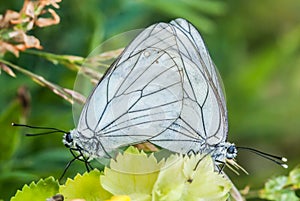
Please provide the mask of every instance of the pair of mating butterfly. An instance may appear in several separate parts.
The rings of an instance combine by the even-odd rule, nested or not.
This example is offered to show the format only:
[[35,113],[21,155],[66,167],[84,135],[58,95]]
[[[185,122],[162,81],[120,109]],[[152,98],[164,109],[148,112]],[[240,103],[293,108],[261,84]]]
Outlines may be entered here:
[[[227,114],[225,99],[217,72],[201,37],[196,28],[185,19],[177,19],[167,23],[158,23],[147,28],[134,39],[112,65],[99,82],[87,100],[81,113],[77,128],[64,135],[63,142],[71,151],[75,159],[84,160],[88,169],[88,159],[96,158],[111,157],[113,152],[121,147],[144,142],[148,142],[173,152],[185,154],[196,153],[210,154],[217,166],[235,158],[237,154],[237,149],[247,149],[275,162],[283,167],[287,167],[285,158],[267,154],[251,148],[237,147],[231,143],[227,142],[227,133],[228,129]],[[72,150],[80,154],[75,155]]]

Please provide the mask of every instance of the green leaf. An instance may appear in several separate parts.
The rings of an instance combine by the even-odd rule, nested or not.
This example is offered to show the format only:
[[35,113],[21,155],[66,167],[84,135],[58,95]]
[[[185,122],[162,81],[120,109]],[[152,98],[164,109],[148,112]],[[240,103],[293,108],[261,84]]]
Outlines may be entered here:
[[164,160],[158,163],[157,160],[153,154],[148,155],[143,151],[140,152],[136,147],[130,146],[124,153],[123,155],[119,154],[116,158],[116,160],[111,160],[110,165],[110,169],[114,170],[115,171],[126,173],[139,174],[146,174],[154,172],[158,172],[164,164]]
[[0,161],[6,160],[10,159],[15,152],[18,147],[20,139],[21,136],[19,132],[20,130],[16,128],[12,129],[11,123],[20,121],[22,111],[22,107],[19,101],[15,100],[15,101],[11,102],[11,104],[7,106],[5,111],[4,112],[0,117],[1,133],[0,147],[1,147],[0,157]]
[[65,185],[60,186],[59,191],[60,194],[64,195],[65,201],[76,199],[84,199],[88,201],[96,201],[109,199],[112,195],[101,187],[100,182],[100,175],[103,175],[100,171],[96,169],[88,173],[84,173],[83,175],[77,174],[73,180],[69,179],[66,181]]
[[264,189],[260,192],[260,197],[265,199],[283,201],[287,200],[292,201],[298,201],[299,199],[298,192],[300,184],[300,171],[299,167],[295,167],[289,174],[289,176],[279,176],[266,182]]
[[149,157],[144,152],[140,152],[136,149],[131,147],[123,154],[119,154],[116,159],[116,161],[112,160],[109,168],[105,168],[103,177],[101,175],[101,184],[104,188],[110,192],[115,195],[129,195],[133,201],[141,200],[151,200],[151,194],[153,186],[158,176],[158,172],[162,165],[162,162],[158,163],[152,153]]
[[[204,157],[201,155],[192,155],[191,157],[178,155],[173,156],[168,159],[166,163],[167,167],[161,171],[155,184],[153,191],[153,195],[155,200],[172,200],[176,201],[191,200],[225,200],[228,198],[229,192],[231,188],[231,183],[220,174],[214,171],[214,165],[212,159],[209,157],[202,158]],[[200,163],[197,165],[200,159]],[[197,169],[195,170],[196,165]]]
[[[207,155],[204,159],[203,156],[198,154],[197,156],[192,155],[189,159],[186,155],[184,165],[191,168],[184,168],[184,170],[188,169],[190,171],[186,171],[185,174],[187,178],[192,179],[192,183],[187,183],[187,189],[185,192],[184,196],[183,196],[185,200],[197,200],[201,198],[205,200],[216,200],[220,201],[223,200],[227,200],[231,186],[231,182],[222,175],[215,171],[214,163],[211,157]],[[195,171],[194,168],[200,159],[200,162]]]
[[265,185],[265,189],[271,192],[277,191],[282,189],[286,184],[288,179],[286,176],[280,176],[278,177],[277,177],[268,181]]
[[123,153],[117,156],[116,161],[112,160],[109,168],[105,168],[103,177],[101,175],[101,183],[104,188],[115,195],[129,195],[133,201],[148,201],[152,200],[169,201],[197,200],[201,199],[206,200],[227,200],[231,186],[231,182],[226,179],[214,170],[214,163],[210,157],[203,158],[199,155],[189,157],[177,154],[177,155],[170,155],[166,161],[163,160],[158,163],[153,154],[147,155],[143,151],[139,152],[136,148],[130,147]]
[[289,173],[288,182],[288,183],[293,185],[297,188],[300,188],[300,166],[295,168]]
[[51,197],[57,193],[59,188],[59,185],[57,181],[52,177],[47,177],[49,178],[39,180],[37,184],[33,182],[28,186],[29,185],[25,185],[20,192],[20,190],[18,190],[15,196],[11,198],[11,201],[24,201],[41,200],[45,200],[50,197]]
[[[166,200],[171,200],[175,201],[181,199],[182,191],[183,193],[185,183],[187,180],[182,170],[183,166],[183,158],[178,155],[172,155],[167,159],[166,164],[166,168],[165,168],[160,172],[152,192],[154,200],[162,200],[162,201]],[[176,161],[176,163],[173,162]],[[173,176],[176,175],[176,177]]]

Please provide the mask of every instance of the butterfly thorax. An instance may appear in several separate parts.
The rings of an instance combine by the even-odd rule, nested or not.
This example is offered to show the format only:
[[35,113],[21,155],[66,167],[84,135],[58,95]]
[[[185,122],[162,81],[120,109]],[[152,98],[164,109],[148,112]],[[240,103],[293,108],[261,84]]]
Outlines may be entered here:
[[84,133],[85,135],[76,129],[73,129],[68,133],[64,135],[63,142],[68,148],[79,151],[84,155],[90,159],[105,157],[105,158],[109,158],[111,157],[109,154],[102,145],[101,143],[101,139],[97,139],[94,134],[87,136],[87,132]]

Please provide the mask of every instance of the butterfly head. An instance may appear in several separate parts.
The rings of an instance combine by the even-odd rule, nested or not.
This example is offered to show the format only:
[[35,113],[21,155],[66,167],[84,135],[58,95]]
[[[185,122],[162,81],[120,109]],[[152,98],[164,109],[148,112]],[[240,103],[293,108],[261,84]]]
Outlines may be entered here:
[[81,156],[86,156],[84,157],[91,159],[96,157],[93,156],[93,152],[89,151],[86,150],[89,150],[82,146],[80,139],[79,141],[78,139],[78,131],[75,129],[72,130],[64,133],[63,139],[62,141],[65,146],[71,150],[74,151]]
[[237,155],[237,150],[236,146],[233,143],[225,142],[217,145],[217,146],[213,148],[212,153],[212,157],[218,164],[222,164],[226,163],[227,160],[231,160],[235,158]]
[[63,137],[63,143],[67,148],[72,149],[76,151],[79,151],[80,149],[80,152],[85,153],[85,151],[79,143],[76,137],[77,135],[77,133],[76,129],[74,129],[68,132],[65,132],[64,136]]

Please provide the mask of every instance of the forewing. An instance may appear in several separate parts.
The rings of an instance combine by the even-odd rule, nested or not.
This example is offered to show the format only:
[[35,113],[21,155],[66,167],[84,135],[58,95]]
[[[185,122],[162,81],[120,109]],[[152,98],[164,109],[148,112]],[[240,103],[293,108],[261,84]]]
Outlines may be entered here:
[[201,152],[208,148],[225,141],[227,137],[227,113],[225,100],[216,69],[212,61],[201,37],[197,29],[184,19],[177,19],[169,23],[175,28],[177,44],[183,64],[183,80],[184,98],[182,111],[179,118],[162,134],[154,137],[150,141],[155,144],[175,152],[186,153],[190,151]]
[[77,128],[77,133],[76,140],[81,147],[92,155],[100,157],[119,147],[144,141],[155,135],[159,135],[163,132],[179,117],[182,106],[183,95],[182,82],[182,62],[174,48],[176,44],[176,36],[174,30],[170,25],[164,23],[160,23],[149,27],[136,37],[109,70],[96,87],[88,99],[81,114]]

